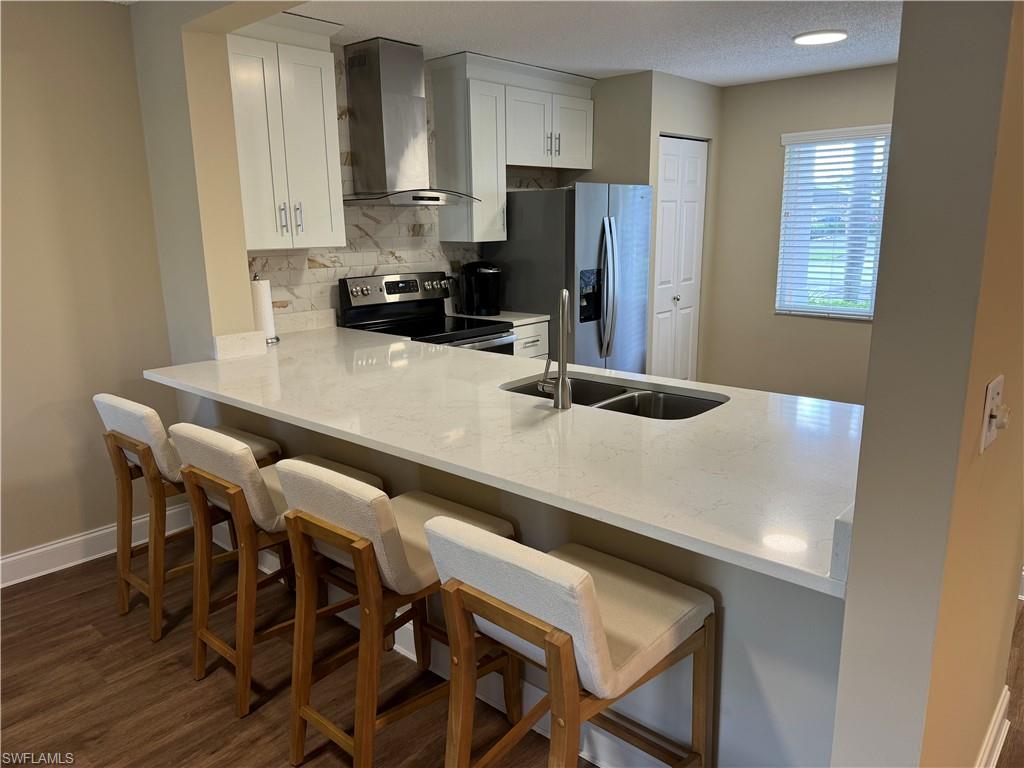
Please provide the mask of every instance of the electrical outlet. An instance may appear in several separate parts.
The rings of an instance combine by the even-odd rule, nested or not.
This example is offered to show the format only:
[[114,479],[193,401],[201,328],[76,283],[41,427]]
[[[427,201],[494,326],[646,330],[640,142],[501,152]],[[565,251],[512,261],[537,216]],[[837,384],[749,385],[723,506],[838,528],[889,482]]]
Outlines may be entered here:
[[1004,375],[1000,374],[987,385],[980,446],[980,453],[984,453],[985,449],[997,438],[999,430],[1007,428],[1009,421],[1009,408],[1003,402]]

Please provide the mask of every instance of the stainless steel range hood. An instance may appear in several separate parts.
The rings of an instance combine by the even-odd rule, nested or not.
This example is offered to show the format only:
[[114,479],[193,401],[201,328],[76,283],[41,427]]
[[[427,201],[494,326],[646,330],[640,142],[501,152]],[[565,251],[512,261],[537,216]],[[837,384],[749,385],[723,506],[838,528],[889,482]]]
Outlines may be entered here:
[[344,46],[346,67],[349,119],[355,194],[346,197],[345,203],[419,206],[426,205],[441,205],[477,199],[459,192],[431,188],[429,181],[428,147],[423,50],[418,46],[380,37]]

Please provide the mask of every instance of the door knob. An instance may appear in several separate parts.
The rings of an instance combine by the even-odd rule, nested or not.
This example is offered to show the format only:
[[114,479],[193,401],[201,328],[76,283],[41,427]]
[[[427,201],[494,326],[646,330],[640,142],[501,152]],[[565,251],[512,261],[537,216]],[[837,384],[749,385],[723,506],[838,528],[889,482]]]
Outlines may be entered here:
[[681,296],[680,295],[676,295],[672,297],[672,301],[674,302],[678,302],[681,300]]

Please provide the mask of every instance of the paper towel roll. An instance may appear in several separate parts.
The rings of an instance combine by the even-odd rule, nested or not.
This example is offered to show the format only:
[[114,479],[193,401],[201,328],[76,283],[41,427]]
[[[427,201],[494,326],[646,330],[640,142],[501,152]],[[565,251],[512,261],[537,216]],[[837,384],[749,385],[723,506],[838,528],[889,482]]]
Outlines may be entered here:
[[257,330],[262,331],[268,343],[273,343],[279,340],[276,333],[271,295],[271,288],[269,280],[252,280],[251,286],[255,325]]

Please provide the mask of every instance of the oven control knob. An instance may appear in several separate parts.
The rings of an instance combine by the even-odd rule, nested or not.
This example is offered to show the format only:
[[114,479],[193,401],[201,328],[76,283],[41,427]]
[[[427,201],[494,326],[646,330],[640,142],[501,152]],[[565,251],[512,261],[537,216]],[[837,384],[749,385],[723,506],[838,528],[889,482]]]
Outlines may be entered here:
[[439,288],[439,282],[437,281],[432,281],[430,285],[431,288],[435,289]]
[[445,279],[440,281],[440,285],[443,289],[448,287],[448,281]]
[[371,292],[370,288],[367,286],[363,286],[361,289],[361,294],[364,296],[368,296]]
[[356,296],[360,295],[360,291],[358,287],[352,287],[350,292],[352,296]]

